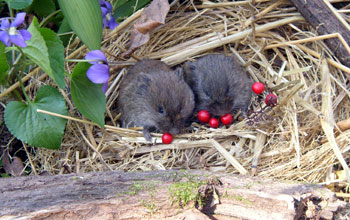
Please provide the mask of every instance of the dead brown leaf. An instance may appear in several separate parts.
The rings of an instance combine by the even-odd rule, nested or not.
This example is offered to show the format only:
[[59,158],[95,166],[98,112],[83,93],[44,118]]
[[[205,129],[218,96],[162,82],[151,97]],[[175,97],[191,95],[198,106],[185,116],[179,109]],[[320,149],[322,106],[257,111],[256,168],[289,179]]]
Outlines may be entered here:
[[131,41],[129,49],[122,55],[125,56],[129,56],[139,47],[145,44],[149,41],[150,38],[149,33],[143,34],[136,30],[138,29],[134,28],[133,28],[131,32]]
[[167,0],[153,0],[149,6],[144,9],[140,17],[134,25],[131,32],[129,49],[122,56],[129,56],[139,47],[145,44],[149,41],[150,37],[149,32],[156,28],[160,25],[165,23],[165,19],[168,13],[170,6]]
[[3,158],[3,167],[6,173],[15,176],[19,176],[24,175],[24,166],[22,161],[19,157],[15,156],[13,158],[12,163],[10,160],[6,150],[4,153]]

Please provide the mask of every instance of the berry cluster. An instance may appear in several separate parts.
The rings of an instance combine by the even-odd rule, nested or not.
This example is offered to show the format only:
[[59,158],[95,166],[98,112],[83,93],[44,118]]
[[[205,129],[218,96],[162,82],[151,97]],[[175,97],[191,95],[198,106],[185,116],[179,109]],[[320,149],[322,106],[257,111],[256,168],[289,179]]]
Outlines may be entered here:
[[[210,127],[214,128],[218,128],[220,124],[219,120],[211,116],[209,112],[205,110],[200,110],[202,111],[199,111],[197,116],[200,122],[207,123],[209,122]],[[220,117],[222,124],[227,125],[231,124],[231,123],[233,119],[231,114],[227,114],[225,115]],[[164,133],[162,136],[162,140],[163,144],[170,144],[173,140],[173,136],[169,133]]]
[[[260,108],[260,110],[256,111],[248,111],[247,116],[248,121],[248,125],[253,125],[258,122],[264,120],[269,120],[272,118],[266,112],[270,110],[275,106],[277,105],[277,97],[274,93],[270,93],[266,96],[265,100],[266,106]],[[220,124],[219,120],[217,118],[211,117],[210,113],[206,110],[202,110],[197,113],[198,120],[204,123],[209,123],[210,127],[214,128],[218,128]],[[259,82],[256,82],[252,85],[252,89],[255,94],[260,95],[264,92],[265,88],[264,84]],[[220,117],[221,123],[225,125],[229,125],[232,123],[233,119],[232,115],[228,113],[223,116]],[[169,133],[164,133],[162,137],[162,142],[165,144],[170,144],[173,140],[173,136]]]
[[[217,119],[213,117],[211,119],[211,116],[209,112],[205,110],[200,110],[202,111],[199,111],[197,116],[199,121],[204,122],[202,123],[207,123],[209,122],[210,127],[214,128],[218,128],[220,124],[218,119]],[[220,117],[222,124],[227,125],[231,124],[232,120],[233,120],[232,115],[228,113],[228,114],[225,115]]]
[[[247,123],[252,126],[253,125],[260,121],[265,120],[270,120],[273,118],[267,114],[265,113],[270,110],[275,106],[277,105],[277,97],[275,94],[271,93],[270,93],[266,96],[265,101],[266,106],[260,108],[260,110],[256,111],[248,111],[247,116],[248,121]],[[253,84],[252,87],[253,92],[257,94],[257,95],[261,95],[265,89],[264,84],[259,82],[257,82]]]

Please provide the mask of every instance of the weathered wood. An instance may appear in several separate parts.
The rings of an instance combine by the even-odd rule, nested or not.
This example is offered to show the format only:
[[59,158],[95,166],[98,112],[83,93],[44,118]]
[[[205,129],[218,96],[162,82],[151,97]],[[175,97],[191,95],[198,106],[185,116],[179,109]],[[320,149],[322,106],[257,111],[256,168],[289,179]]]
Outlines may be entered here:
[[[315,30],[317,30],[318,34],[322,35],[334,33],[339,33],[344,39],[349,46],[350,42],[350,29],[349,25],[334,8],[327,0],[291,0],[291,1],[306,20],[312,25]],[[325,42],[339,60],[345,65],[350,67],[350,54],[343,45],[338,38],[332,38],[330,39],[326,39]]]
[[[292,219],[296,216],[303,216],[311,208],[317,207],[312,214],[321,216],[327,219],[331,219],[333,215],[344,203],[336,199],[333,193],[326,188],[314,185],[283,183],[259,178],[225,174],[217,174],[201,171],[190,171],[186,173],[182,171],[153,171],[143,173],[105,172],[49,176],[40,176],[5,178],[0,178],[0,219],[133,219],[209,219],[213,217],[217,219],[233,219],[237,218],[252,219]],[[196,181],[205,180],[207,184],[200,187],[195,191],[205,199],[205,205],[198,210],[194,208],[189,210],[180,208],[177,204],[170,205],[171,198],[168,187],[181,180],[186,183],[190,178]],[[322,201],[326,206],[322,207]]]

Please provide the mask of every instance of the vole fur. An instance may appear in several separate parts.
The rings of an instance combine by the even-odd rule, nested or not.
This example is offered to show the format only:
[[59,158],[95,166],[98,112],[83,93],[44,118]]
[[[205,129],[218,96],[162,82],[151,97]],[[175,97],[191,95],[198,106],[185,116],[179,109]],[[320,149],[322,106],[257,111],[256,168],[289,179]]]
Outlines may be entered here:
[[124,77],[119,88],[120,92],[118,97],[117,106],[121,113],[121,123],[122,127],[130,127],[139,126],[143,127],[143,133],[145,138],[151,142],[151,136],[150,132],[159,132],[163,133],[168,132],[172,134],[177,134],[182,132],[185,126],[186,121],[192,116],[194,108],[194,95],[188,84],[184,81],[182,68],[173,70],[165,63],[158,60],[145,59],[137,62]]
[[211,54],[200,58],[194,62],[186,62],[184,65],[185,79],[192,89],[195,96],[196,105],[195,109],[196,111],[205,110],[209,111],[213,116],[221,116],[230,113],[234,113],[240,110],[246,112],[250,103],[252,95],[252,91],[251,87],[253,83],[247,72],[235,58],[219,54]]

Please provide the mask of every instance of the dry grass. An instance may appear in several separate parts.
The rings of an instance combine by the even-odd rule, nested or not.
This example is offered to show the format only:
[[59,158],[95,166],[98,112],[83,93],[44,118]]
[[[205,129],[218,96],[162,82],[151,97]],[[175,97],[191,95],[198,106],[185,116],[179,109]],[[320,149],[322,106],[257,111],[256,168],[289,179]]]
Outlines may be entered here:
[[[244,120],[227,128],[210,129],[206,126],[193,123],[191,133],[176,136],[176,141],[172,145],[147,144],[140,131],[118,128],[118,113],[113,108],[113,104],[118,97],[118,85],[128,68],[111,64],[113,70],[107,93],[107,122],[110,126],[103,130],[95,126],[71,120],[68,121],[62,146],[59,151],[54,151],[37,148],[31,154],[31,165],[37,173],[45,170],[55,174],[70,172],[83,172],[109,170],[140,171],[188,168],[237,173],[253,173],[258,176],[271,177],[282,180],[292,180],[318,183],[334,179],[334,168],[343,169],[340,165],[339,159],[345,163],[350,161],[349,145],[350,130],[339,133],[332,132],[335,124],[350,117],[349,68],[340,64],[323,42],[323,38],[340,36],[334,35],[319,38],[315,32],[288,1],[267,1],[262,1],[219,4],[204,4],[194,9],[190,3],[173,6],[168,16],[166,24],[160,27],[152,33],[150,42],[136,51],[133,58],[125,59],[120,55],[126,50],[131,26],[138,13],[123,23],[114,32],[106,32],[102,50],[106,52],[109,61],[126,66],[134,62],[136,58],[149,58],[160,59],[174,66],[197,57],[212,53],[221,53],[238,56],[245,64],[252,77],[264,83],[279,96],[279,104],[271,113],[273,120],[264,121],[254,126],[248,126]],[[72,43],[66,55],[72,58],[82,58],[87,51],[84,47],[78,47],[77,41]],[[71,117],[81,118],[78,113],[65,94]],[[40,85],[44,79],[38,80],[36,75],[30,82],[35,85]],[[252,108],[256,109],[260,108],[256,96],[252,101]],[[339,10],[348,22],[347,10]],[[154,134],[159,144],[161,135]],[[72,71],[71,66],[67,66],[68,71]]]

